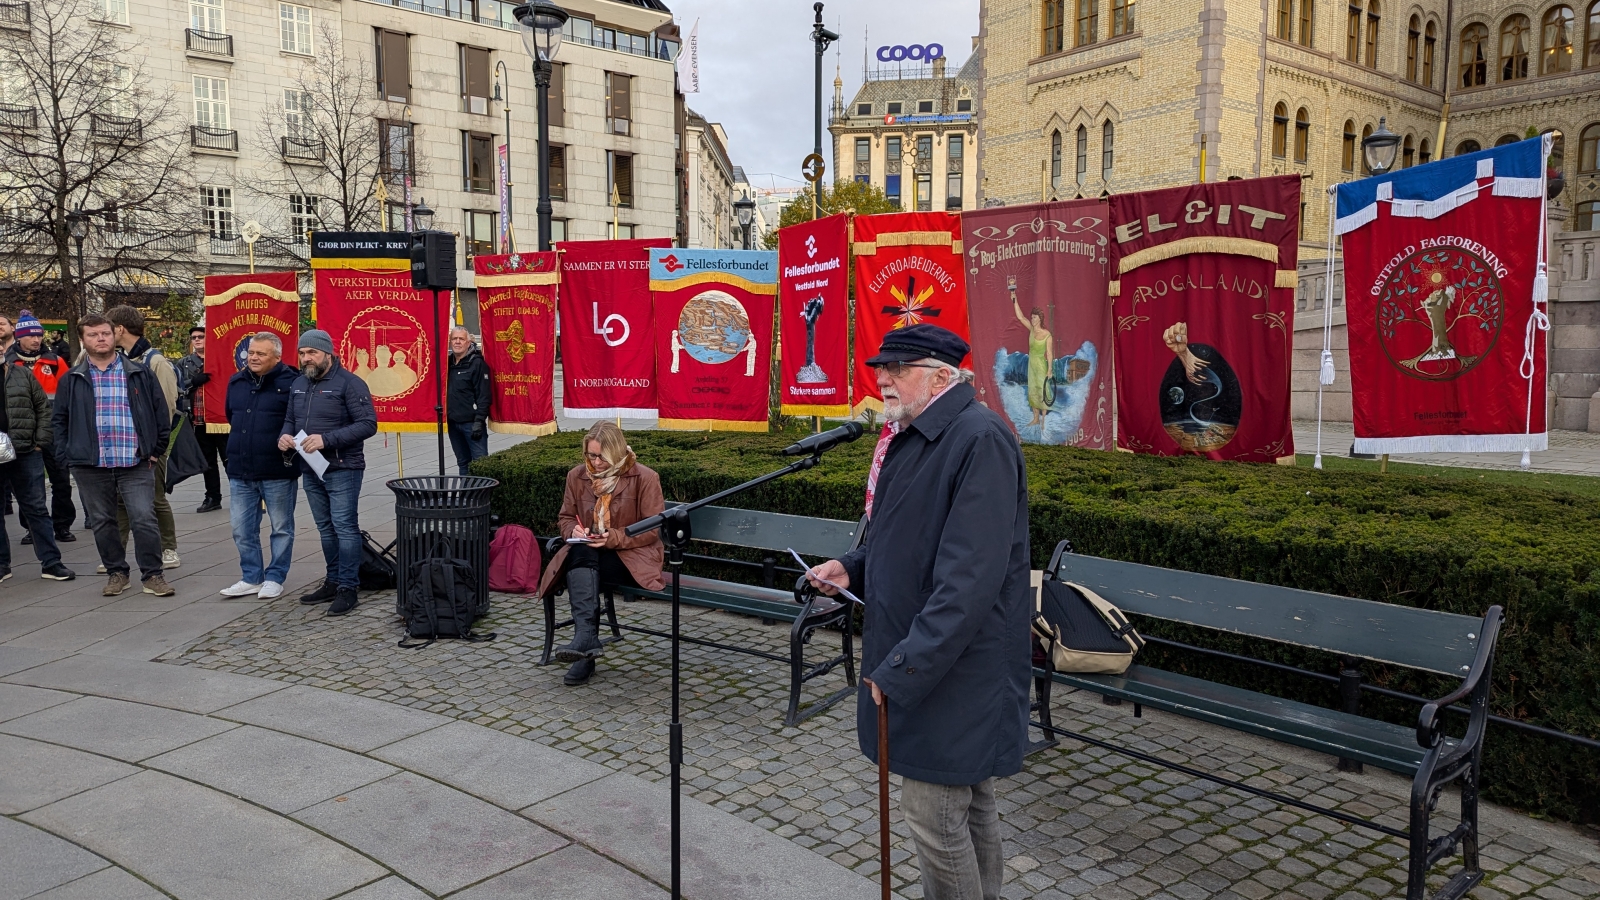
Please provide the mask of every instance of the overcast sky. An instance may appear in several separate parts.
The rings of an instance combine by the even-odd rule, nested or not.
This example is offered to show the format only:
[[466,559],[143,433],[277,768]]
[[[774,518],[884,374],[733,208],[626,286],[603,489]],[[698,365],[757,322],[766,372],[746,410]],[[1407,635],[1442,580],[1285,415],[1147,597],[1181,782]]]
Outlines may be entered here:
[[[813,0],[666,0],[681,28],[686,43],[698,17],[700,93],[686,95],[690,107],[727,130],[733,163],[744,167],[755,186],[798,187],[800,162],[813,148],[814,47],[810,40]],[[823,12],[826,25],[842,37],[828,52],[824,72],[824,117],[831,105],[835,64],[841,65],[846,103],[861,85],[863,46],[870,46],[869,65],[879,67],[874,54],[879,45],[943,44],[952,72],[969,58],[972,37],[977,34],[979,0],[829,0]],[[831,141],[824,131],[824,155],[831,170]],[[687,52],[678,67],[687,86]]]

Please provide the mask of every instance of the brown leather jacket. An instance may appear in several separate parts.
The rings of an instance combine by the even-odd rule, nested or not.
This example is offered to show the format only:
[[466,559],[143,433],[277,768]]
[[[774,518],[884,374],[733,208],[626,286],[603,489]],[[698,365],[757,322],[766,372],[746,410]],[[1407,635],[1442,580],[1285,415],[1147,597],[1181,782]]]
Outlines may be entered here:
[[[664,584],[661,574],[665,555],[657,532],[653,530],[634,538],[625,537],[623,530],[627,525],[664,511],[664,500],[657,472],[638,462],[631,471],[622,477],[613,495],[610,508],[611,524],[604,548],[615,550],[637,583],[647,590],[661,590]],[[587,528],[593,528],[596,497],[586,466],[579,464],[568,473],[563,501],[557,520],[561,537],[569,537],[580,522]],[[562,571],[569,548],[563,545],[542,573],[539,596],[560,589],[564,582]]]

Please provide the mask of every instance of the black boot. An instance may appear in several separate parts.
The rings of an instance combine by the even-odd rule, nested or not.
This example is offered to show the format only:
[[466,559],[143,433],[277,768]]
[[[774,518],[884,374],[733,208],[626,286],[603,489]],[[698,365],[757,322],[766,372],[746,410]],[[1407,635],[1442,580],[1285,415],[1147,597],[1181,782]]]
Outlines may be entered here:
[[[599,604],[598,577],[597,570],[585,567],[574,567],[568,571],[566,580],[568,594],[574,622],[574,637],[570,643],[556,651],[555,655],[558,660],[566,662],[578,662],[599,657],[603,648],[598,637]],[[569,677],[578,671],[576,665]],[[589,674],[584,674],[582,680],[586,680]]]
[[596,666],[593,658],[584,657],[573,663],[563,678],[564,685],[575,686],[586,682],[593,676]]

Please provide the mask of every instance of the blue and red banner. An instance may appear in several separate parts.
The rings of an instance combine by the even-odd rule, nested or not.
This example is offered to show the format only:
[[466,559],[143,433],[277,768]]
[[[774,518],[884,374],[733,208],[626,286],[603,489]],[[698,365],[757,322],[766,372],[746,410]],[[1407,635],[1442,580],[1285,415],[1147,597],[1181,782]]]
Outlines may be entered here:
[[778,257],[777,252],[654,248],[649,251],[651,288],[654,305],[659,428],[675,430],[767,431]]
[[1540,137],[1341,185],[1337,194],[1337,233],[1343,236],[1346,298],[1356,452],[1369,454],[1419,452],[1508,452],[1546,449],[1545,392],[1546,355],[1542,290],[1535,292],[1542,259],[1547,138]]

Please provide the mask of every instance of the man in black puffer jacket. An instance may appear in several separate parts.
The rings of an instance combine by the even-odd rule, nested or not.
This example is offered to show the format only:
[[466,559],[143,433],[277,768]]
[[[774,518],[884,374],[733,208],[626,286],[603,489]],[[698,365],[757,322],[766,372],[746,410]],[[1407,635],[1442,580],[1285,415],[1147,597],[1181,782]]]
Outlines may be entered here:
[[299,338],[299,357],[302,375],[293,383],[289,409],[280,433],[278,449],[286,452],[295,448],[295,436],[302,431],[307,435],[300,446],[306,453],[321,452],[329,466],[321,478],[308,469],[302,481],[321,540],[326,566],[324,585],[299,599],[305,604],[334,601],[327,614],[344,616],[358,605],[359,569],[363,547],[357,512],[364,469],[363,442],[377,433],[377,419],[368,385],[343,367],[334,353],[331,336],[324,330],[310,330]]
[[486,423],[490,411],[491,393],[491,374],[487,363],[465,326],[456,326],[451,330],[450,339],[448,406],[448,429],[450,441],[462,476],[469,475],[469,463],[488,454]]
[[[294,512],[300,464],[297,453],[278,449],[278,441],[290,407],[291,390],[300,373],[281,361],[282,340],[272,332],[261,332],[252,337],[247,349],[246,367],[233,375],[227,385],[225,412],[229,427],[226,452],[232,532],[239,555],[242,579],[219,593],[232,598],[253,595],[270,600],[281,596],[292,558],[295,531]],[[261,509],[264,503],[271,525],[271,561],[264,566],[260,537]]]
[[[10,438],[16,458],[0,465],[0,479],[16,497],[19,508],[27,512],[27,526],[33,538],[33,549],[40,563],[43,578],[64,581],[73,579],[76,575],[62,563],[51,520],[45,515],[44,474],[44,456],[51,451],[52,437],[51,405],[41,385],[29,369],[15,365],[4,365],[0,380],[3,385],[4,402],[0,404],[0,429]],[[0,582],[11,578],[11,549],[5,526],[5,517],[0,516]]]

